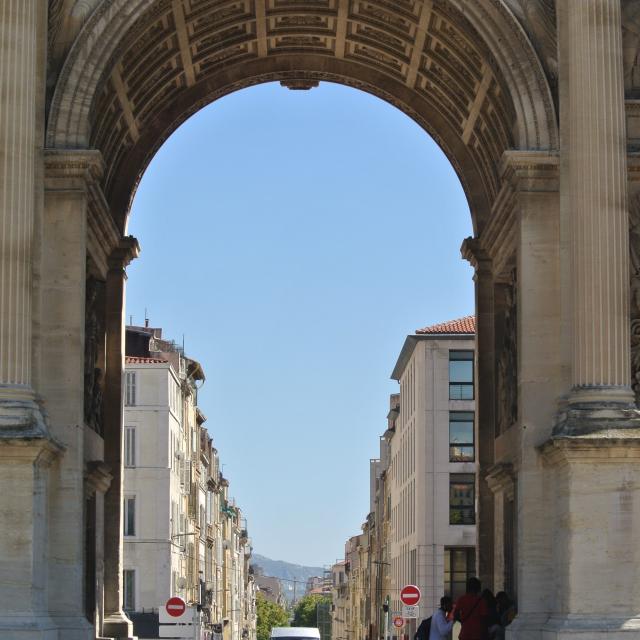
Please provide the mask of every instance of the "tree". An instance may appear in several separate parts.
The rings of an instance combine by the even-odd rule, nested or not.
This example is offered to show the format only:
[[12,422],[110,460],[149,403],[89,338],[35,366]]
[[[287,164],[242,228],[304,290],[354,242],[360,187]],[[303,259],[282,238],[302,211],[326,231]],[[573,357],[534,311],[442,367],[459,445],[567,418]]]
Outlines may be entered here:
[[264,595],[258,592],[256,600],[257,618],[257,640],[269,640],[272,627],[277,627],[288,626],[288,615],[284,609],[277,604],[266,599]]
[[318,605],[323,606],[330,606],[331,602],[331,597],[316,594],[305,596],[299,600],[294,609],[294,615],[293,626],[306,627],[318,627],[317,609]]

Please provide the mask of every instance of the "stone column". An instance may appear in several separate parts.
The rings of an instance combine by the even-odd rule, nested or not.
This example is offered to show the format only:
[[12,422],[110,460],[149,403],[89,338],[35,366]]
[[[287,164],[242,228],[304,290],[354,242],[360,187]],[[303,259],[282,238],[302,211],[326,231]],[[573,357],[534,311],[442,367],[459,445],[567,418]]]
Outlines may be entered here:
[[0,427],[2,438],[14,432],[19,435],[42,435],[46,430],[31,386],[32,346],[31,279],[32,259],[32,244],[35,209],[36,131],[38,51],[38,24],[39,4],[36,0],[0,0],[0,166]]
[[548,484],[553,487],[546,515],[552,523],[554,586],[552,614],[543,629],[545,639],[582,638],[634,638],[640,636],[640,592],[637,587],[637,568],[640,563],[638,519],[632,516],[640,510],[640,421],[630,386],[629,231],[626,173],[626,139],[622,65],[620,0],[569,0],[558,5],[561,83],[562,185],[571,257],[569,289],[563,293],[572,296],[572,388],[566,402],[562,403],[552,437],[540,447]]
[[568,144],[568,171],[573,329],[572,390],[569,401],[572,405],[616,403],[623,407],[632,405],[633,397],[630,386],[629,317],[628,208],[626,182],[626,141],[620,0],[567,0],[565,19],[561,21],[560,39],[565,43],[568,92],[568,122],[563,123]]
[[0,637],[30,640],[53,637],[57,627],[49,615],[48,588],[48,527],[50,467],[64,449],[50,437],[32,385],[32,269],[34,223],[36,211],[36,177],[39,169],[38,106],[41,97],[39,83],[44,65],[38,36],[45,20],[46,6],[36,0],[0,0],[0,488]]
[[125,346],[124,311],[125,297],[126,267],[139,253],[139,246],[136,239],[130,236],[122,239],[119,246],[115,249],[109,259],[106,287],[106,333],[107,337],[106,352],[106,368],[104,402],[104,435],[105,461],[111,469],[112,482],[105,496],[105,520],[108,524],[105,528],[104,552],[105,582],[104,607],[104,635],[126,638],[132,636],[132,624],[122,610],[123,523],[122,518],[123,484],[122,454],[123,444],[123,400],[122,396]]
[[486,479],[487,472],[494,465],[495,423],[495,391],[494,374],[495,352],[494,303],[494,286],[491,260],[481,247],[478,239],[466,238],[461,249],[462,256],[470,262],[474,268],[476,323],[476,406],[477,442],[476,449],[479,468],[478,491],[478,519],[477,523],[478,537],[477,553],[478,563],[478,575],[484,587],[494,590],[494,499]]

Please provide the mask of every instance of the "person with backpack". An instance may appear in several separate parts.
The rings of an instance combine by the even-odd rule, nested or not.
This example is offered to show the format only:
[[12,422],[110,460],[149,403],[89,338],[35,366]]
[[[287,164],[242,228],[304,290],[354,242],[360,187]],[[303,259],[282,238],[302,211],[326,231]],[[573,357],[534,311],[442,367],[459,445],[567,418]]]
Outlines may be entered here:
[[485,599],[481,594],[481,583],[477,578],[473,577],[468,579],[466,587],[466,593],[459,598],[455,605],[455,619],[461,623],[461,630],[459,636],[459,640],[488,640],[488,626],[489,610]]
[[453,603],[451,597],[445,596],[440,600],[440,607],[436,610],[432,616],[422,621],[417,630],[413,640],[448,640],[454,621],[448,619],[448,614],[451,612]]

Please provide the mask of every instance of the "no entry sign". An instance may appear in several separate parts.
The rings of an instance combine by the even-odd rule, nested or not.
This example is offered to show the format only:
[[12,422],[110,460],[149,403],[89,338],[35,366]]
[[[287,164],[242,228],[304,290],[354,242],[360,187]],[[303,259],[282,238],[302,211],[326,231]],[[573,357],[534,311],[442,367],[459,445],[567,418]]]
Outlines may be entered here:
[[410,606],[412,605],[416,605],[420,602],[421,594],[420,589],[414,585],[407,585],[400,591],[400,598],[403,604]]
[[174,596],[168,599],[165,606],[167,614],[172,617],[177,618],[182,617],[186,610],[186,604],[182,598]]

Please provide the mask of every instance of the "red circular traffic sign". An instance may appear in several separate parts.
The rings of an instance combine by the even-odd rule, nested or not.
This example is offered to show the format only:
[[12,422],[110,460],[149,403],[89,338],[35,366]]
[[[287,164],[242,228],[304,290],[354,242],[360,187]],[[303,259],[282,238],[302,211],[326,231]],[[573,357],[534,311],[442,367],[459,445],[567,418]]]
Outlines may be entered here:
[[420,589],[414,585],[407,585],[400,591],[400,598],[403,604],[411,606],[412,605],[416,605],[420,601],[421,595]]
[[398,616],[397,616],[393,618],[393,623],[396,628],[401,628],[404,624],[404,620],[402,617]]
[[186,604],[182,598],[174,596],[168,599],[165,606],[168,615],[175,617],[181,617],[184,613],[186,609]]

